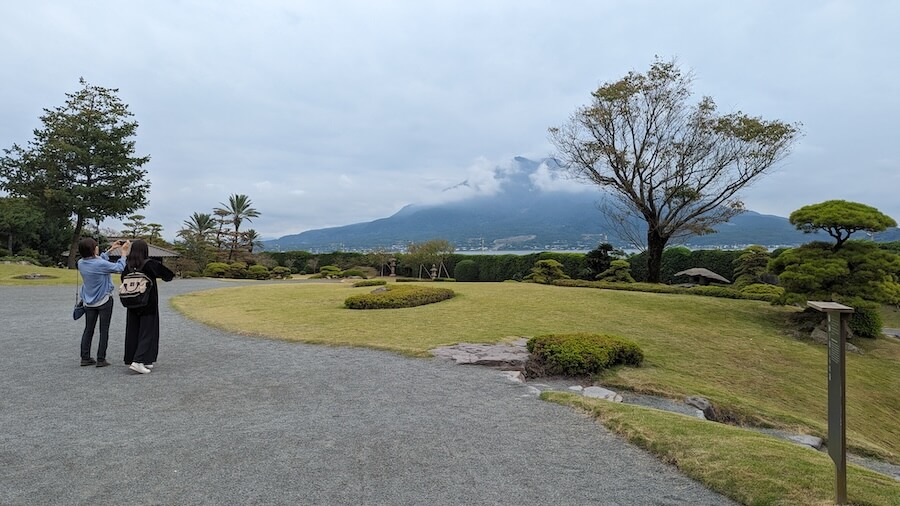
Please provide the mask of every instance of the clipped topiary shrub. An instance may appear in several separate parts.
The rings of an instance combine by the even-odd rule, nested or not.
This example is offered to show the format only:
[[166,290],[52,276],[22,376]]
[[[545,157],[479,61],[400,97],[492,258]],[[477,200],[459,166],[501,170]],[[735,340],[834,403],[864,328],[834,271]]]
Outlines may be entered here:
[[640,366],[644,357],[642,350],[633,342],[617,336],[587,333],[569,333],[567,334],[551,334],[532,337],[527,343],[527,348],[531,355],[527,369],[531,374],[548,375],[579,376],[597,374],[608,368],[620,365]]
[[430,281],[437,282],[454,282],[457,280],[454,278],[437,277],[433,279]]
[[474,261],[470,259],[465,259],[456,264],[454,271],[454,278],[461,282],[471,282],[478,281],[478,264]]
[[740,289],[740,293],[746,298],[757,300],[762,300],[770,302],[773,302],[780,299],[785,293],[784,289],[779,286],[768,284],[758,283],[754,283],[745,286],[744,288]]
[[292,279],[292,270],[287,267],[279,266],[273,268],[270,273],[272,278],[279,279]]
[[224,278],[226,274],[229,270],[228,264],[220,262],[211,262],[204,268],[203,275],[209,277]]
[[610,267],[599,274],[595,277],[600,281],[617,282],[634,283],[635,281],[630,272],[630,263],[626,260],[617,259],[610,262]]
[[851,330],[856,336],[867,338],[877,338],[882,334],[883,322],[879,309],[879,304],[858,299],[851,299],[843,302],[843,303],[853,307],[854,311],[851,315],[848,323]]
[[455,296],[455,291],[445,288],[439,288],[410,285],[399,286],[395,284],[379,288],[370,293],[350,296],[345,301],[345,307],[351,309],[390,309],[414,307],[438,302],[449,299]]
[[358,278],[367,279],[368,276],[361,270],[357,269],[349,269],[341,272],[340,276],[344,278],[349,278],[354,277]]
[[537,260],[531,270],[531,273],[525,276],[525,280],[544,284],[551,284],[557,280],[571,278],[564,272],[562,263],[552,259]]
[[352,286],[355,287],[360,287],[377,286],[386,285],[387,281],[379,279],[365,279],[360,281],[354,282]]
[[226,273],[226,277],[230,278],[241,279],[247,279],[251,276],[248,270],[248,265],[244,262],[237,261],[230,264]]
[[260,280],[265,280],[270,279],[271,276],[269,270],[265,266],[256,264],[251,266],[247,269],[249,277],[253,279]]
[[320,268],[319,273],[312,276],[309,278],[321,279],[323,278],[328,279],[337,278],[341,277],[342,272],[340,268],[334,265],[327,265]]

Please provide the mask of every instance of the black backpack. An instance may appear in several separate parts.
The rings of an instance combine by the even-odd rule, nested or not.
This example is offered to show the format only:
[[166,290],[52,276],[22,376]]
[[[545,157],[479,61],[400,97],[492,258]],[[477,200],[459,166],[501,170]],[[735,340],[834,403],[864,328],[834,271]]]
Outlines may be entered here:
[[120,301],[125,308],[140,308],[146,306],[149,302],[151,290],[153,283],[152,279],[141,271],[135,271],[123,276],[122,282],[118,289]]

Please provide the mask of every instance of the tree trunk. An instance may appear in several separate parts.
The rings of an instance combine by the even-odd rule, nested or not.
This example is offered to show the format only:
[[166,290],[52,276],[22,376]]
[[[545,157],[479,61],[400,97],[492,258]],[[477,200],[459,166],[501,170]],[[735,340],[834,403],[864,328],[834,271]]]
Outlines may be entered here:
[[77,257],[76,259],[77,246],[83,229],[83,220],[81,216],[77,216],[76,220],[76,224],[70,244],[69,254],[67,261],[67,265],[69,269],[74,269],[76,266]]
[[647,282],[656,283],[660,283],[660,274],[663,251],[669,238],[662,236],[652,229],[647,235]]

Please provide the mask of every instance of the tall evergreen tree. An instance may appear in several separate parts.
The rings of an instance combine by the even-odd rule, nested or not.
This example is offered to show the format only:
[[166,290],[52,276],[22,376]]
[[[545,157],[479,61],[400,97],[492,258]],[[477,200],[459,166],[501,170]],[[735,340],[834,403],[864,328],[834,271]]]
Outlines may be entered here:
[[147,195],[150,185],[142,166],[150,160],[149,156],[135,156],[135,136],[138,125],[128,107],[117,95],[118,90],[88,84],[82,77],[79,82],[82,88],[76,92],[68,94],[65,105],[45,110],[40,118],[43,126],[34,130],[34,137],[25,148],[15,144],[4,152],[0,165],[3,169],[0,188],[15,196],[26,197],[51,217],[73,222],[69,251],[69,266],[74,267],[77,243],[87,222],[91,220],[98,222],[108,217],[121,218],[147,205]]

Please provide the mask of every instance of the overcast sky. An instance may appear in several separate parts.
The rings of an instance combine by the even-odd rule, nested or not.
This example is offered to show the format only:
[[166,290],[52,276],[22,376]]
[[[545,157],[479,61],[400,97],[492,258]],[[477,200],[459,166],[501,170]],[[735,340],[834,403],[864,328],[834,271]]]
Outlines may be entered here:
[[79,76],[93,84],[117,89],[138,120],[137,155],[149,154],[150,204],[141,214],[164,227],[163,235],[170,240],[192,212],[209,212],[232,193],[248,194],[261,215],[250,225],[266,238],[387,217],[405,205],[441,199],[441,190],[464,180],[486,180],[515,156],[538,158],[553,155],[546,128],[562,124],[600,84],[620,78],[630,70],[645,71],[657,54],[695,72],[695,93],[714,97],[722,112],[740,111],[770,119],[803,123],[804,137],[773,173],[742,193],[749,210],[785,216],[799,207],[833,198],[865,202],[900,221],[900,162],[897,121],[900,116],[900,2],[892,1],[498,1],[126,1],[29,0],[1,2],[0,148],[29,142],[43,109],[65,104],[65,94],[79,90]]

